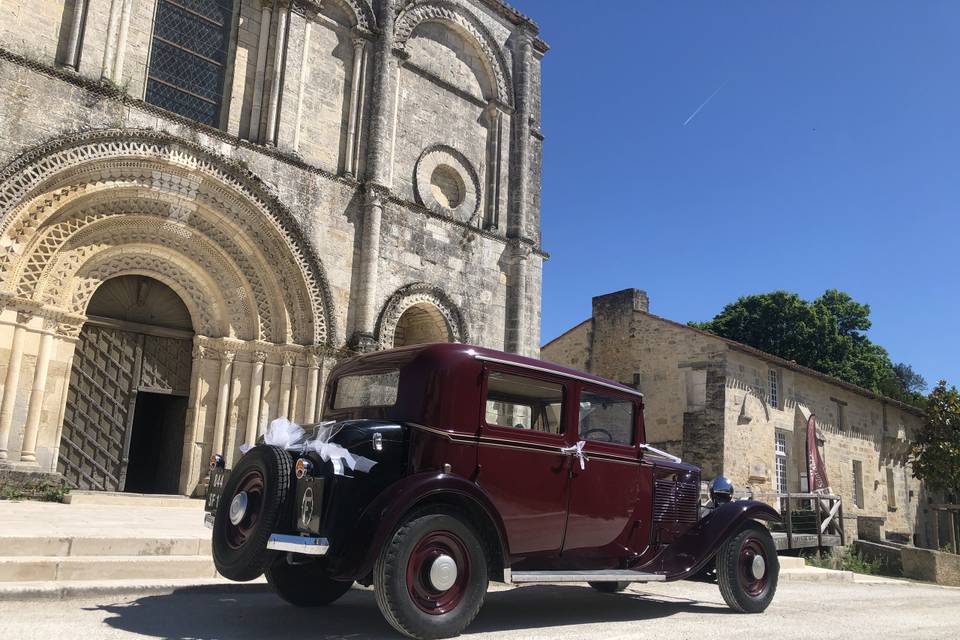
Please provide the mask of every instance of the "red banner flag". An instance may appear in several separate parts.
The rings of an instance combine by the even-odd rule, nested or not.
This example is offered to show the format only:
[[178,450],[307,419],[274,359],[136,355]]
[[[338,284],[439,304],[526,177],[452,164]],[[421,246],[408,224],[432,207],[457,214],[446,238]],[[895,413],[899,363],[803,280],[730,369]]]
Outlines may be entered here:
[[817,447],[815,414],[811,414],[807,424],[807,438],[806,442],[807,456],[807,467],[809,487],[809,491],[813,493],[830,493],[829,484],[824,463]]

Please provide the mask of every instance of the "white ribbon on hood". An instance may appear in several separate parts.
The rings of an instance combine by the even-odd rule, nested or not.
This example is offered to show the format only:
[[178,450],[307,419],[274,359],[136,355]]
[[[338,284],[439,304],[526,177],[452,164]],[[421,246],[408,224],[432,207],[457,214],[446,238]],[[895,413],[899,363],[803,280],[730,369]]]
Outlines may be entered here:
[[[299,453],[316,452],[324,462],[331,462],[336,475],[344,475],[344,467],[368,474],[378,462],[365,457],[356,455],[340,445],[329,441],[341,430],[342,425],[334,426],[334,421],[319,424],[312,436],[308,436],[302,427],[286,418],[278,418],[270,423],[264,435],[264,444],[277,446],[286,450]],[[239,448],[244,454],[255,445],[244,444]]]

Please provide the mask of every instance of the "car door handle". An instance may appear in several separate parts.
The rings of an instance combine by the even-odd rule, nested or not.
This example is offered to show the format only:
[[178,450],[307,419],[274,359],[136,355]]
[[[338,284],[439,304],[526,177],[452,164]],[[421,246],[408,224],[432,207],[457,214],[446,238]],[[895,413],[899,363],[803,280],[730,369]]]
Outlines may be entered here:
[[586,441],[581,440],[575,445],[561,448],[560,451],[563,453],[574,456],[578,458],[581,470],[585,470],[586,462],[588,458],[583,451]]

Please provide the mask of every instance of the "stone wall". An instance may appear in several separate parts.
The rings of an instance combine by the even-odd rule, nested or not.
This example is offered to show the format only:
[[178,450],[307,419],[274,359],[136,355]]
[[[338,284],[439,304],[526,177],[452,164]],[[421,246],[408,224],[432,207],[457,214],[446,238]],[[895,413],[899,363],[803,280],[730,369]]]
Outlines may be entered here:
[[[882,532],[894,538],[924,537],[922,484],[913,477],[907,457],[909,440],[922,419],[919,411],[741,345],[650,314],[644,293],[630,289],[594,298],[592,317],[542,347],[542,358],[629,384],[637,383],[644,394],[647,440],[703,467],[705,480],[723,473],[739,488],[749,485],[757,492],[776,492],[776,433],[781,432],[786,442],[787,489],[795,493],[804,489],[806,424],[811,412],[816,414],[823,455],[832,490],[843,498],[845,529],[850,540],[857,536],[857,517],[882,518]],[[862,492],[854,488],[854,461],[861,472]],[[771,371],[776,381],[776,392],[771,392]],[[862,494],[862,506],[856,505],[855,495]]]
[[217,128],[198,124],[144,101],[158,0],[6,0],[0,4],[0,208],[0,243],[9,249],[0,259],[0,386],[7,418],[0,416],[0,460],[50,471],[56,468],[67,385],[87,299],[107,277],[134,272],[171,285],[191,311],[196,334],[181,487],[187,493],[195,491],[202,458],[217,451],[230,455],[275,416],[315,420],[326,375],[339,357],[357,351],[394,346],[395,328],[409,308],[427,309],[447,327],[431,339],[453,339],[530,354],[538,353],[542,264],[539,229],[540,61],[546,49],[533,22],[494,0],[405,1],[329,0],[236,1],[230,28],[222,107]]

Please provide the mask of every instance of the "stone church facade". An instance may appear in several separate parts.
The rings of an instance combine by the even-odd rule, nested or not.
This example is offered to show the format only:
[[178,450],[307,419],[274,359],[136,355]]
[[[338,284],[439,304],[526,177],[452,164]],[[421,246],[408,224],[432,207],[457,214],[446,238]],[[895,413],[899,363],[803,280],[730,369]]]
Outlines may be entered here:
[[337,360],[351,353],[429,341],[465,341],[532,355],[538,354],[542,252],[540,237],[540,61],[547,49],[531,20],[497,0],[5,0],[0,3],[0,365],[0,467],[62,474],[76,487],[195,495],[211,452],[234,456],[278,415],[309,423],[320,416],[325,377]]
[[545,360],[589,371],[639,388],[644,394],[647,441],[703,468],[704,480],[725,474],[739,491],[749,486],[757,493],[807,492],[805,448],[806,426],[811,413],[816,414],[819,445],[833,492],[843,499],[844,525],[849,541],[859,536],[927,544],[929,516],[922,484],[913,476],[908,457],[910,439],[923,418],[922,411],[745,345],[651,314],[646,292],[630,289],[593,298],[592,316],[542,347],[542,356]]

